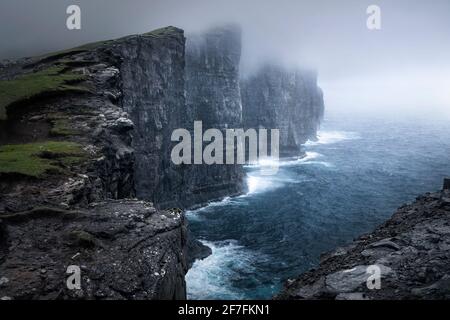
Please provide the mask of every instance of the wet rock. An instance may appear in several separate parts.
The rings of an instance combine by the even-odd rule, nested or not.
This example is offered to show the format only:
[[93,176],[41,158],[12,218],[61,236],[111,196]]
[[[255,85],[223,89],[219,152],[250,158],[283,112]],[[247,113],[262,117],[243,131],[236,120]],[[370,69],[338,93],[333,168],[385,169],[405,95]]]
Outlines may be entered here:
[[325,253],[321,255],[320,260],[322,262],[333,257],[341,256],[347,254],[350,250],[355,248],[357,246],[355,245],[350,245],[346,247],[339,247],[333,251],[328,253]]
[[191,268],[195,261],[198,260],[202,260],[206,258],[212,254],[212,249],[207,246],[203,244],[199,241],[190,237],[188,241],[187,254],[187,260],[188,268]]
[[[367,284],[367,281],[370,275],[367,270],[368,270],[368,266],[357,266],[351,269],[339,271],[327,276],[325,280],[326,287],[328,291],[335,293],[346,293],[353,292],[357,289],[360,289]],[[389,275],[392,271],[390,268],[382,265],[377,266],[380,268],[382,277]]]
[[346,300],[355,301],[370,300],[364,295],[366,294],[357,292],[355,293],[342,293],[338,295],[337,294],[336,300]]
[[103,67],[98,67],[99,71],[94,75],[99,79],[97,80],[104,82],[109,81],[113,78],[117,77],[120,73],[120,72],[117,68],[113,67],[107,67],[103,69],[101,68]]
[[80,231],[76,230],[77,231],[71,231],[69,234],[69,238],[71,242],[71,245],[78,246],[85,248],[91,248],[95,246],[96,245],[96,241],[94,236],[89,233],[84,231]]
[[[240,75],[239,70],[241,54],[241,31],[239,27],[234,25],[230,25],[212,29],[200,34],[191,34],[187,36],[186,51],[186,109],[188,110],[186,126],[192,133],[194,121],[202,121],[204,131],[211,128],[218,129],[223,132],[227,128],[242,128],[242,110],[241,93],[239,81]],[[185,174],[186,178],[190,181],[184,203],[189,206],[245,192],[244,177],[244,170],[242,165],[204,165],[190,166]]]
[[383,248],[390,249],[395,251],[400,250],[400,246],[395,243],[389,239],[383,239],[383,240],[372,243],[367,247],[372,248]]
[[430,285],[426,287],[422,288],[418,288],[412,289],[411,293],[416,296],[421,297],[431,297],[429,296],[439,297],[442,299],[449,299],[450,297],[450,275],[446,275],[441,278],[441,279]]
[[111,124],[111,128],[120,132],[126,132],[134,129],[134,124],[130,119],[122,117],[120,117]]
[[[0,267],[1,280],[0,296],[6,296],[16,299],[72,299],[184,299],[186,295],[184,276],[187,266],[184,254],[185,247],[184,214],[174,215],[168,212],[155,210],[151,203],[134,200],[118,200],[91,205],[88,210],[69,217],[49,215],[26,220],[8,222],[10,247]],[[71,290],[66,286],[67,268],[70,264],[80,266],[82,281],[80,290]],[[137,218],[146,222],[138,228],[135,222]]]
[[[241,166],[201,166],[194,169],[172,164],[170,153],[173,146],[171,135],[174,129],[187,128],[196,120],[203,120],[206,128],[242,127],[242,110],[239,76],[241,45],[240,31],[234,27],[218,28],[192,39],[186,49],[184,31],[171,26],[145,34],[92,44],[81,50],[69,50],[63,53],[2,63],[0,81],[58,66],[78,78],[73,84],[79,91],[39,96],[27,101],[33,111],[12,109],[7,121],[22,118],[40,135],[21,134],[13,139],[15,144],[48,139],[58,120],[63,132],[57,139],[82,145],[83,156],[59,160],[48,154],[40,154],[55,161],[56,169],[43,179],[14,175],[0,178],[0,274],[9,279],[8,285],[0,288],[0,295],[17,299],[169,299],[185,297],[184,275],[187,269],[187,233],[183,213],[175,210],[160,211],[155,207],[189,206],[225,196],[241,193],[244,189],[244,172]],[[78,264],[82,272],[82,290],[69,290],[64,286],[67,266]],[[210,253],[208,249],[193,242],[193,256],[204,257]],[[119,200],[136,198],[154,201],[155,205],[137,200]],[[208,107],[208,113],[199,107]],[[315,83],[311,89],[317,93]]]
[[244,127],[253,128],[280,129],[280,155],[285,156],[298,156],[302,154],[301,146],[309,139],[315,140],[318,128],[323,117],[324,109],[324,104],[322,91],[317,85],[317,76],[314,71],[302,70],[291,70],[275,65],[266,65],[254,74],[242,80],[241,85]]
[[[0,296],[22,299],[185,299],[186,247],[187,238],[183,212],[158,211],[152,203],[135,200],[117,200],[126,198],[134,199],[138,190],[140,198],[176,202],[184,191],[182,175],[170,163],[171,135],[172,129],[184,127],[185,118],[184,40],[183,30],[170,27],[152,33],[93,44],[85,50],[69,50],[62,56],[58,54],[7,63],[2,66],[0,80],[10,79],[20,75],[58,66],[80,78],[73,85],[79,85],[82,90],[49,97],[39,97],[26,103],[33,104],[32,113],[19,116],[43,132],[38,138],[42,140],[49,139],[49,133],[56,121],[66,130],[58,139],[81,145],[84,153],[80,163],[71,158],[57,164],[58,169],[45,179],[16,176],[6,178],[0,176],[0,275],[10,280],[0,288]],[[69,290],[65,285],[67,266],[77,264],[82,270],[82,290]],[[28,135],[14,137],[14,143],[32,142]],[[56,161],[51,154],[41,154]]]
[[9,279],[5,277],[1,277],[0,280],[0,287],[6,285],[9,281]]
[[315,299],[325,294],[326,292],[325,278],[322,277],[313,283],[294,290],[291,292],[293,293],[292,298],[296,299],[307,300]]
[[[437,193],[429,193],[419,197],[415,202],[402,206],[388,221],[371,233],[361,237],[348,249],[338,251],[339,254],[326,254],[327,259],[322,259],[318,268],[302,275],[298,279],[288,282],[276,299],[347,299],[363,297],[372,300],[435,299],[446,299],[450,298],[448,268],[450,261],[450,207],[442,205],[448,195],[448,189]],[[365,273],[368,265],[376,265],[381,267],[380,290],[370,290],[365,284],[370,274]],[[319,285],[323,280],[325,285]]]

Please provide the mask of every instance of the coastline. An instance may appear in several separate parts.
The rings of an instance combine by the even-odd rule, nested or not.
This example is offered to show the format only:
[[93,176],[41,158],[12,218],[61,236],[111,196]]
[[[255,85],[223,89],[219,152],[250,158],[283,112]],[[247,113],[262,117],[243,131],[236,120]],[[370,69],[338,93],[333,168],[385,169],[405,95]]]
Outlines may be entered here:
[[[280,300],[392,300],[418,299],[433,300],[446,299],[450,298],[448,267],[450,260],[450,179],[446,178],[441,191],[420,196],[414,202],[401,206],[391,218],[372,232],[361,236],[348,246],[338,248],[331,252],[322,255],[319,267],[286,282],[284,289],[273,299]],[[378,266],[380,271],[380,288],[372,289],[367,285],[371,274],[367,271],[369,266]]]

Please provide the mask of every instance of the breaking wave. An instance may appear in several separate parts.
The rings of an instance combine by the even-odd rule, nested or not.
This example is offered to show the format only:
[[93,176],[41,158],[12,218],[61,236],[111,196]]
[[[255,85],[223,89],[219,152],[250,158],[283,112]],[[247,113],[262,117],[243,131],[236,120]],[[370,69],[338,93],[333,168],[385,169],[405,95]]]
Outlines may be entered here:
[[211,248],[212,254],[205,259],[196,261],[186,275],[187,291],[188,299],[203,299],[208,300],[215,299],[219,296],[223,299],[243,299],[244,297],[233,285],[233,281],[239,280],[242,276],[242,272],[251,272],[255,269],[252,264],[256,257],[255,253],[238,244],[236,240],[226,240],[216,242],[202,241],[203,244]]
[[308,141],[305,146],[312,146],[328,144],[332,144],[340,142],[347,140],[354,140],[359,139],[361,138],[359,134],[355,132],[345,131],[320,131],[317,136],[318,140],[316,141]]

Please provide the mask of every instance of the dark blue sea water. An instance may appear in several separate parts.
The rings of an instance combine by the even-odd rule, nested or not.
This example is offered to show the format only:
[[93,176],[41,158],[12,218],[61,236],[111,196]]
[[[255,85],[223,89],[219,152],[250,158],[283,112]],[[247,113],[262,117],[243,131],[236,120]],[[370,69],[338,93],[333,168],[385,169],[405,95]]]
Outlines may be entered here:
[[235,198],[228,198],[187,214],[192,232],[212,249],[212,255],[204,260],[196,262],[187,275],[188,297],[192,299],[266,299],[277,293],[286,279],[294,277],[317,265],[320,254],[350,242],[359,235],[372,230],[392,215],[396,208],[422,193],[440,189],[443,177],[450,175],[450,126],[447,121],[415,119],[349,118],[341,114],[327,117],[321,129],[319,142],[307,144],[307,158],[301,160],[293,159],[282,161],[278,174],[274,176],[262,176],[258,167],[247,168],[249,193]]

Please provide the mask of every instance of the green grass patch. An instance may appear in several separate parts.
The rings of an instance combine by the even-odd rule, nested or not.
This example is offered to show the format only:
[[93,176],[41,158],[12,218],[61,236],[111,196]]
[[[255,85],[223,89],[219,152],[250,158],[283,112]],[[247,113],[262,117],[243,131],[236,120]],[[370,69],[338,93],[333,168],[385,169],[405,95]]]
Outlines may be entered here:
[[[60,59],[64,59],[66,61],[70,61],[70,57],[74,55],[94,50],[100,47],[111,44],[116,43],[120,43],[121,40],[126,39],[131,36],[125,36],[120,38],[112,40],[102,40],[86,44],[73,48],[60,50],[55,52],[52,52],[36,57],[36,60],[28,65],[28,67],[33,67],[41,63],[47,63],[57,61],[63,61]],[[168,26],[151,31],[143,34],[145,36],[159,37],[172,36],[181,30],[172,26]],[[75,62],[69,62],[68,64],[77,63]],[[87,60],[86,63],[90,63]],[[68,59],[64,58],[68,57]]]
[[14,173],[34,177],[41,177],[47,173],[52,172],[62,173],[65,166],[77,165],[87,158],[80,144],[69,142],[46,141],[48,142],[0,146],[0,173]]
[[73,84],[84,80],[84,76],[82,75],[70,73],[63,73],[64,66],[55,66],[37,72],[20,76],[13,80],[6,80],[0,81],[0,120],[7,120],[7,108],[15,103],[22,102],[47,93],[52,94],[75,91],[78,92],[86,92],[87,88]]
[[90,43],[85,44],[77,47],[52,52],[36,57],[36,61],[28,65],[28,66],[32,67],[40,63],[45,63],[50,62],[81,53],[83,53],[88,51],[93,50],[103,45],[113,42],[115,40],[105,40],[103,41],[98,41]]
[[63,136],[76,135],[77,131],[70,127],[69,121],[67,119],[63,118],[61,118],[51,119],[52,127],[50,130],[50,134],[53,136]]

